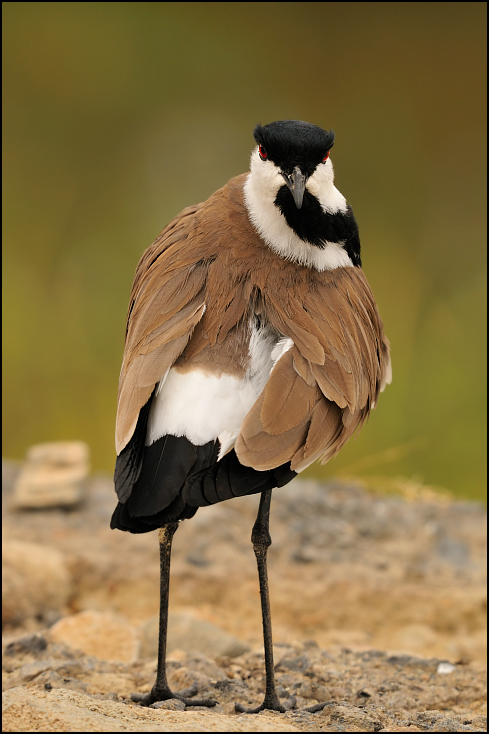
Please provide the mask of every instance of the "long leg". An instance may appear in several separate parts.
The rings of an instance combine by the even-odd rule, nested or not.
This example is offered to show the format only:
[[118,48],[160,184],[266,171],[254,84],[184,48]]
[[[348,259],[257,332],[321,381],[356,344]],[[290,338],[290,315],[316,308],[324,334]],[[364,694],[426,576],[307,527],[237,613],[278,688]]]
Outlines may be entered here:
[[264,702],[257,708],[248,708],[236,703],[235,707],[236,711],[244,713],[256,713],[265,709],[274,710],[282,713],[293,706],[295,702],[294,698],[289,699],[284,707],[280,702],[276,689],[274,670],[270,604],[267,568],[267,551],[272,542],[269,531],[269,516],[272,490],[265,490],[261,495],[259,508],[256,520],[253,528],[251,537],[253,548],[257,561],[259,579],[262,613],[266,676],[266,688]]
[[211,699],[196,699],[192,698],[197,692],[197,684],[179,693],[172,692],[168,684],[166,672],[166,653],[168,618],[169,585],[170,575],[171,549],[174,534],[178,527],[178,523],[171,523],[159,529],[160,559],[160,605],[159,628],[158,660],[156,682],[149,694],[132,694],[132,700],[141,703],[145,706],[149,706],[154,702],[175,698],[179,699],[189,706],[215,706],[217,702]]

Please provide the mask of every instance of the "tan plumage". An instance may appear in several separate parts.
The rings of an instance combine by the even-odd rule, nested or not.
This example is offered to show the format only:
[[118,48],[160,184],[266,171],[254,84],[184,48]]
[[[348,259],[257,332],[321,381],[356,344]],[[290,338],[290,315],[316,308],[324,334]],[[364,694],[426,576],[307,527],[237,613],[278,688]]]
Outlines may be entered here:
[[249,353],[242,347],[250,338],[250,321],[254,314],[261,314],[279,335],[293,340],[293,345],[276,364],[263,391],[244,420],[234,448],[241,463],[263,471],[291,460],[291,468],[297,472],[317,458],[330,459],[367,417],[390,376],[389,346],[370,288],[359,267],[340,267],[322,272],[281,258],[267,247],[249,220],[242,193],[247,174],[234,178],[202,204],[185,209],[160,235],[139,261],[131,295],[122,368],[120,376],[116,436],[118,453],[125,447],[134,432],[139,412],[171,366],[183,372],[197,368],[210,374],[244,375],[249,364]]

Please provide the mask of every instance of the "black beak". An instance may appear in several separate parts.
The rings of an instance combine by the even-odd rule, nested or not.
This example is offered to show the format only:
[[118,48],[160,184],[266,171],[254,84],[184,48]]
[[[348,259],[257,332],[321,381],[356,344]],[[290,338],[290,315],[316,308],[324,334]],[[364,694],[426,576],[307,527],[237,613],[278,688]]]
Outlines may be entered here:
[[299,167],[295,166],[292,174],[288,175],[282,172],[282,176],[284,177],[286,184],[292,194],[297,208],[301,210],[307,178],[301,171]]

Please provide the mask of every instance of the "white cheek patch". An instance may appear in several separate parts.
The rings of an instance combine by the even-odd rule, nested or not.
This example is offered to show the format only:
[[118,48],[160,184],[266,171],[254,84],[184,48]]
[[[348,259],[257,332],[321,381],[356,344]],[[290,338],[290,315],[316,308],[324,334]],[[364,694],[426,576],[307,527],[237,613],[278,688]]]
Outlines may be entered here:
[[[324,250],[301,240],[288,225],[285,218],[274,202],[279,189],[284,183],[284,179],[271,161],[261,161],[256,148],[251,157],[251,170],[244,187],[244,198],[249,217],[258,232],[269,247],[282,258],[322,271],[339,267],[354,266],[342,243],[325,242]],[[333,170],[330,160],[316,171],[307,183],[307,187],[318,199],[324,211],[331,213],[346,211],[346,200],[333,184]]]
[[337,188],[333,185],[334,177],[332,162],[329,158],[325,164],[319,164],[314,172],[307,182],[307,188],[311,194],[317,198],[321,205],[323,211],[332,214],[339,212],[345,213],[347,210],[347,203],[345,198]]

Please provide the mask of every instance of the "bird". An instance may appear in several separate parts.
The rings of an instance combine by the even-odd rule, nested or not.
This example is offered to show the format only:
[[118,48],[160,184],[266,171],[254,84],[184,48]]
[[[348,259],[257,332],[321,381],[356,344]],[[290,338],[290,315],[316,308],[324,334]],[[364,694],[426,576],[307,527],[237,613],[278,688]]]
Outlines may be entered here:
[[301,120],[280,120],[255,127],[249,172],[234,177],[202,203],[187,207],[168,224],[142,256],[137,267],[130,297],[117,402],[115,488],[118,500],[110,527],[138,534],[158,529],[160,554],[160,609],[158,663],[155,682],[149,694],[132,694],[133,700],[147,706],[170,698],[179,698],[187,705],[215,706],[215,700],[195,698],[196,686],[181,692],[171,691],[165,670],[170,566],[172,539],[181,521],[192,518],[199,508],[250,494],[261,494],[251,539],[258,567],[265,653],[266,689],[263,702],[253,709],[236,702],[238,712],[285,711],[289,703],[281,704],[275,685],[266,553],[271,542],[269,524],[272,490],[284,486],[315,461],[328,462],[364,423],[392,375],[389,345],[372,291],[362,270],[358,227],[351,206],[335,186],[331,152],[335,133]]

